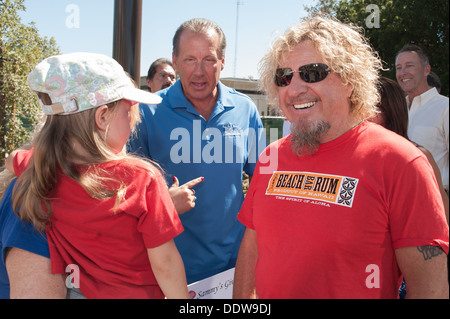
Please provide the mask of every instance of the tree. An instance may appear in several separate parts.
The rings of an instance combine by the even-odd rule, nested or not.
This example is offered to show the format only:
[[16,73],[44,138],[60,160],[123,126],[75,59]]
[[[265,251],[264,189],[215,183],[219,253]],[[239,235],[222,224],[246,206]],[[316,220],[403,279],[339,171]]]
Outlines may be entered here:
[[[382,75],[395,79],[395,57],[398,51],[406,44],[413,43],[423,48],[429,57],[432,70],[439,76],[442,83],[441,94],[449,96],[449,61],[448,57],[449,47],[449,0],[430,0],[424,1],[412,0],[319,0],[317,6],[304,8],[311,15],[318,12],[326,13],[343,22],[350,22],[364,28],[366,36],[389,70]],[[371,20],[371,14],[377,12],[369,5],[375,5],[378,10],[379,26],[374,26],[366,20]]]
[[0,0],[0,165],[3,165],[5,156],[14,149],[23,145],[31,136],[33,129],[38,122],[41,112],[36,96],[29,88],[27,82],[27,77],[35,65],[48,56],[58,54],[59,50],[53,38],[41,37],[34,23],[27,25],[22,24],[18,12],[25,11],[24,0]]

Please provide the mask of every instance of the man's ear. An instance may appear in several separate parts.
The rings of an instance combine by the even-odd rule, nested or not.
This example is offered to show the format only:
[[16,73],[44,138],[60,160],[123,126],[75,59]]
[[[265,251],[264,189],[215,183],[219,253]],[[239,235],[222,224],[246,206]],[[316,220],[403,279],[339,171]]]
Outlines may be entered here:
[[178,60],[174,53],[172,53],[172,61],[173,67],[176,72],[178,71],[178,63],[177,65]]
[[425,73],[424,74],[426,78],[429,74],[431,70],[431,66],[429,64],[425,66],[424,71]]
[[150,90],[150,92],[152,92],[150,82],[152,82],[148,79],[146,79],[146,82],[147,86]]
[[103,106],[99,106],[95,112],[95,121],[97,128],[101,131],[106,131],[108,126],[108,115],[109,109],[107,105],[101,105]]

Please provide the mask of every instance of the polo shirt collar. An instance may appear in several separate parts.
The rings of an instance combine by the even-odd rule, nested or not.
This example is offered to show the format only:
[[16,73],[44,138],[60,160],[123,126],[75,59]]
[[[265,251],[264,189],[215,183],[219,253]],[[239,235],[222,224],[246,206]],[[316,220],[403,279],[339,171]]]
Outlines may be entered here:
[[219,94],[218,101],[224,107],[233,107],[235,106],[235,102],[233,98],[233,95],[230,94],[230,89],[219,81],[218,86],[219,90]]

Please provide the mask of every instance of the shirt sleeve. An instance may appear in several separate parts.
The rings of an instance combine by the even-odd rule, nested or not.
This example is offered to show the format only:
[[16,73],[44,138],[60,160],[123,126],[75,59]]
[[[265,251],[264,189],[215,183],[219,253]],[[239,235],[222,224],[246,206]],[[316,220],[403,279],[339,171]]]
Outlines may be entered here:
[[18,248],[49,258],[49,252],[47,240],[45,233],[38,233],[35,229],[32,224],[20,220],[18,216],[14,212],[12,208],[12,202],[11,198],[14,185],[16,181],[15,179],[8,187],[3,197],[0,208],[0,213],[2,222],[1,237],[2,258],[2,262],[5,262],[6,248]]
[[24,172],[28,165],[31,159],[33,153],[33,149],[29,149],[31,150],[19,150],[16,154],[13,161],[13,165],[16,176],[19,176]]
[[431,167],[424,156],[420,156],[404,167],[398,174],[398,178],[393,182],[390,212],[390,226],[394,249],[412,246],[422,246],[426,245],[439,246],[448,254],[449,246],[449,230],[444,211],[444,207],[434,174]]
[[252,178],[252,180],[247,191],[245,198],[237,217],[240,222],[248,228],[255,229],[253,222],[253,204],[256,186],[258,182],[259,176],[259,170],[258,168],[260,164],[258,162],[255,169],[255,173]]
[[147,248],[155,248],[167,242],[180,234],[184,230],[168,191],[166,183],[161,174],[156,173],[151,180],[150,184],[146,187],[145,201],[146,211],[141,215],[139,220],[138,229],[142,234],[145,244]]

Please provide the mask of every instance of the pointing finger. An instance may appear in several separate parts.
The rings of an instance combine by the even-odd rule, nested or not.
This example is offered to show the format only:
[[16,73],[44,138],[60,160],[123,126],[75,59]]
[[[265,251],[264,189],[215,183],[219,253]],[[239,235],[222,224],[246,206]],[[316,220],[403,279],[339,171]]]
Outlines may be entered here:
[[204,177],[199,177],[197,178],[192,180],[187,182],[188,183],[186,183],[181,186],[184,186],[188,188],[191,188],[202,182],[204,179]]

